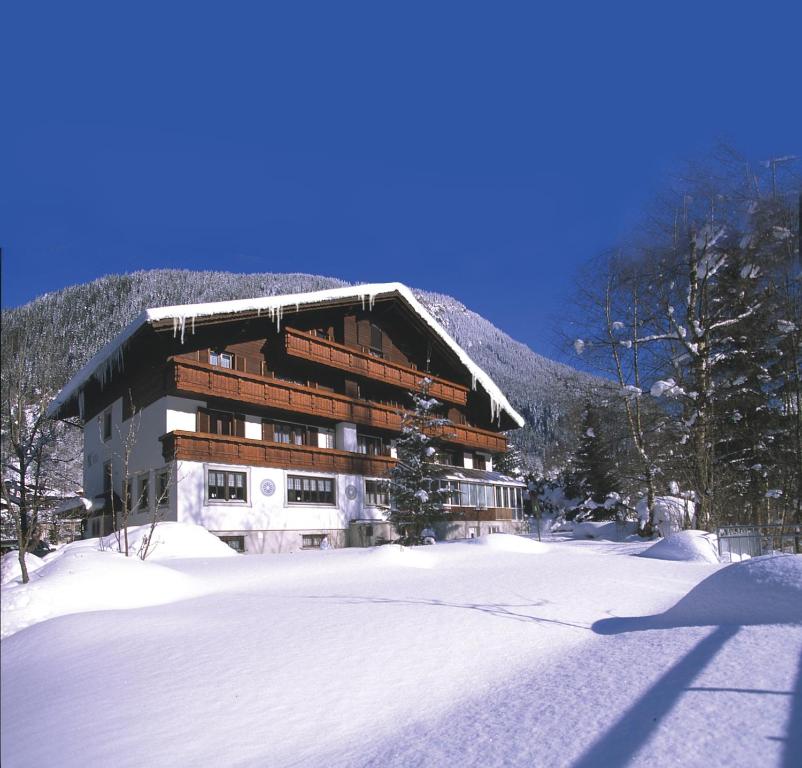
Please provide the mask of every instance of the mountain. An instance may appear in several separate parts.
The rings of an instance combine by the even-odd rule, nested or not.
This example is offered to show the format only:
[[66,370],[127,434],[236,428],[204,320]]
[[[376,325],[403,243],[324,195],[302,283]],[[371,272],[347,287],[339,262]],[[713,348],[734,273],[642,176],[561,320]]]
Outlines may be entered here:
[[[340,279],[303,274],[203,272],[182,270],[153,270],[109,276],[44,295],[23,306],[2,312],[3,354],[18,354],[23,327],[35,337],[48,339],[44,349],[31,364],[50,367],[53,385],[60,388],[102,346],[110,340],[142,310],[149,307],[237,299],[325,289],[349,285]],[[526,418],[527,426],[510,434],[532,466],[548,469],[560,464],[566,448],[575,442],[575,392],[590,379],[571,368],[538,355],[450,296],[413,289],[418,298],[467,352],[497,382],[515,408]]]

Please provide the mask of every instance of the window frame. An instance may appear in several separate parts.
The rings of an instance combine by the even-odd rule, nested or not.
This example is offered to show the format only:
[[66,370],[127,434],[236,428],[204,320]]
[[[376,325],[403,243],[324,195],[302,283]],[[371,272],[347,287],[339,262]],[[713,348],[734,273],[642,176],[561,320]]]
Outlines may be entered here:
[[[220,350],[209,349],[209,364],[225,369],[234,370],[235,364],[234,355],[233,353]],[[222,362],[225,360],[229,361],[227,365]]]
[[[171,471],[168,467],[157,471],[155,475],[155,485],[154,489],[156,494],[155,500],[157,508],[169,506],[170,500],[170,475]],[[163,488],[160,488],[163,480]]]
[[[364,478],[364,501],[363,506],[381,509],[387,509],[391,508],[391,489],[389,481],[378,478]],[[377,490],[369,490],[368,484],[374,485],[383,488],[385,491]],[[386,498],[384,502],[380,500],[380,497]],[[372,497],[378,499],[375,501],[370,500]]]
[[[214,505],[218,504],[227,505],[250,506],[250,473],[247,468],[235,469],[225,466],[215,466],[204,466],[204,505]],[[223,476],[222,485],[215,485],[216,488],[223,488],[222,496],[210,497],[210,477],[212,473]],[[241,486],[244,498],[229,497],[229,490]],[[242,476],[242,486],[231,485],[229,476]]]
[[[337,487],[336,476],[295,474],[286,473],[285,478],[285,506],[290,507],[306,506],[325,507],[337,507]],[[318,482],[330,483],[330,490],[326,494],[331,496],[331,501],[327,501],[304,499],[291,500],[290,496],[291,492],[303,494],[307,492],[317,494],[325,493],[317,487]],[[314,490],[310,488],[303,488],[304,480],[309,484],[315,483],[316,487]],[[295,481],[300,481],[301,487],[297,488],[293,487]]]
[[[233,535],[217,534],[219,539],[233,550],[239,554],[243,554],[246,552],[245,545],[245,539],[244,535]],[[233,546],[232,543],[236,543],[240,546]]]
[[136,509],[141,512],[145,512],[150,510],[150,495],[151,485],[149,472],[140,473],[136,478]]

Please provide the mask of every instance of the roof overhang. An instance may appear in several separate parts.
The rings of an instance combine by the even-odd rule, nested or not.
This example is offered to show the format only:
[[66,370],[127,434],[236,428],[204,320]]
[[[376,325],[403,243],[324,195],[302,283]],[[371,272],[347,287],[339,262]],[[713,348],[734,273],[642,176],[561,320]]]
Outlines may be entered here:
[[344,287],[311,292],[228,301],[160,307],[145,310],[121,332],[88,361],[65,386],[49,406],[47,412],[50,417],[59,417],[72,400],[80,399],[83,388],[93,378],[104,382],[111,374],[114,368],[122,368],[123,353],[133,338],[148,327],[158,330],[170,330],[183,341],[187,332],[193,333],[196,327],[207,323],[267,316],[280,327],[285,316],[307,309],[351,305],[359,303],[366,309],[372,309],[376,301],[388,298],[398,298],[418,318],[470,373],[473,388],[481,387],[490,399],[492,419],[499,420],[503,412],[520,428],[525,423],[495,383],[466,353],[419,301],[408,287],[400,283],[379,283]]

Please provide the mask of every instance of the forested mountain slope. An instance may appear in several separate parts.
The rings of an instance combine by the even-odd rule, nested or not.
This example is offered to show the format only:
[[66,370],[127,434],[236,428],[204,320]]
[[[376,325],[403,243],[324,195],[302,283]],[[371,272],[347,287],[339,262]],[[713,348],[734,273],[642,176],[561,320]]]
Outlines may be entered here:
[[[299,274],[203,272],[180,270],[151,270],[111,276],[44,295],[26,305],[3,312],[3,343],[11,346],[5,353],[25,354],[25,350],[17,350],[23,327],[35,337],[47,339],[44,354],[39,354],[31,364],[50,367],[54,387],[60,387],[98,350],[145,308],[168,305],[227,300],[326,289],[348,284],[335,278]],[[450,296],[415,290],[415,294],[473,359],[498,383],[513,405],[526,418],[527,426],[513,435],[532,466],[558,464],[565,447],[575,441],[570,423],[576,388],[588,378],[568,367],[537,355]]]

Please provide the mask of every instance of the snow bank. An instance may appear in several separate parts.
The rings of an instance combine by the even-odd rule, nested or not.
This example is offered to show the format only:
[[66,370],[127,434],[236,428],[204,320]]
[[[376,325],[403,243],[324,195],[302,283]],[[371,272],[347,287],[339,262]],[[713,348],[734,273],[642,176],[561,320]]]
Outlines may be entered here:
[[47,561],[32,575],[29,584],[10,584],[3,587],[0,637],[6,637],[31,625],[57,616],[90,611],[134,608],[167,603],[194,596],[197,591],[190,577],[157,564],[85,546],[65,549],[62,554]]
[[604,619],[595,623],[592,628],[600,634],[616,634],[625,632],[695,626],[785,624],[802,624],[802,556],[786,554],[764,556],[722,567],[696,586],[672,608],[658,615],[627,618]]
[[[19,553],[15,550],[5,554],[0,561],[0,584],[5,585],[15,580],[21,578],[21,570],[19,562]],[[45,564],[43,559],[30,553],[26,553],[25,560],[29,575],[36,571]]]
[[[153,561],[183,558],[235,557],[238,553],[201,525],[173,522],[160,522],[155,529],[146,560]],[[143,541],[150,533],[150,525],[128,527],[129,554],[136,555],[142,545]],[[119,544],[116,533],[102,539],[103,548],[115,552],[125,548],[121,537]]]
[[526,537],[510,534],[493,533],[480,536],[474,543],[496,551],[530,553],[534,554],[548,551],[549,547],[545,544]]
[[669,538],[662,539],[638,556],[667,560],[718,563],[717,545],[716,536],[703,531],[688,530],[677,532]]

